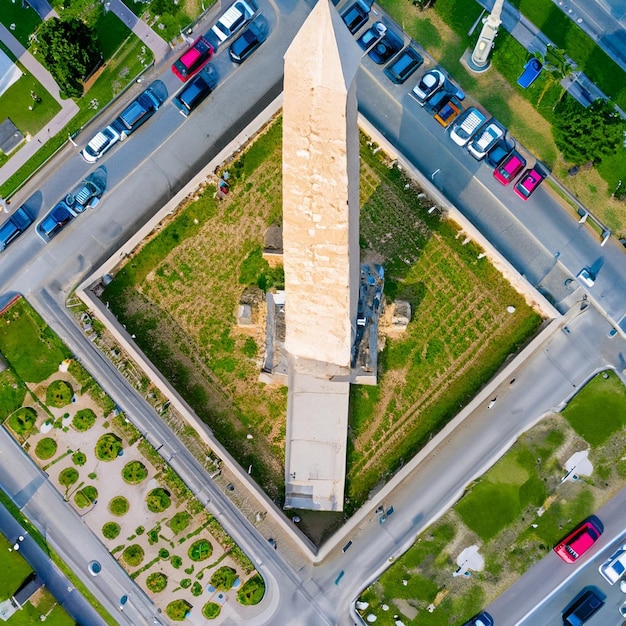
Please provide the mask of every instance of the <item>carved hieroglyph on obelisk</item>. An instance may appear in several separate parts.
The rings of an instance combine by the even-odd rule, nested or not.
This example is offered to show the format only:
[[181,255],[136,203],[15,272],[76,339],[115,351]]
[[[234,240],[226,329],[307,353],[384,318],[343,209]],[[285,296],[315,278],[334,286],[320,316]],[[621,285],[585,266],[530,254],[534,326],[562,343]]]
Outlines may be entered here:
[[286,310],[286,350],[292,355],[336,365],[348,371],[356,314],[359,273],[359,147],[355,85],[354,78],[360,62],[359,50],[345,25],[328,0],[320,0],[296,36],[285,56],[283,122],[283,248],[287,305]]
[[286,507],[328,510],[343,510],[351,349],[355,335],[359,282],[359,147],[355,77],[361,58],[361,51],[329,0],[319,0],[285,54],[283,117],[283,256],[285,275],[285,347],[289,357],[289,379],[286,456]]

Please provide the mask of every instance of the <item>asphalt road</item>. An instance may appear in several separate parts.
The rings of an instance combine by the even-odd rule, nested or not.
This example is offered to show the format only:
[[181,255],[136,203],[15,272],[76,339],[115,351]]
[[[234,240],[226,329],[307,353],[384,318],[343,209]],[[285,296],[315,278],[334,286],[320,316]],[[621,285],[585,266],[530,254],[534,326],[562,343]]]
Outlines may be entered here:
[[[569,323],[570,334],[560,333],[516,374],[516,383],[496,390],[499,400],[490,411],[483,405],[424,462],[417,473],[405,479],[391,497],[396,511],[382,527],[373,518],[362,523],[347,553],[337,548],[319,565],[306,566],[297,572],[255,531],[150,408],[80,332],[64,310],[65,296],[78,280],[95,267],[139,227],[280,91],[282,53],[313,2],[259,2],[272,33],[261,49],[240,68],[222,67],[223,50],[214,61],[220,75],[219,88],[187,121],[167,102],[151,121],[97,164],[108,181],[108,190],[98,208],[80,216],[46,247],[32,228],[4,253],[0,274],[2,299],[22,291],[151,442],[164,445],[161,451],[247,553],[255,556],[259,569],[269,582],[269,601],[258,623],[300,624],[351,623],[347,609],[354,596],[387,565],[388,558],[405,550],[420,530],[439,516],[462,492],[466,484],[492,464],[521,431],[573,394],[593,371],[612,364],[622,369],[626,352],[622,338],[606,338],[610,325],[592,306]],[[495,183],[488,169],[455,147],[445,134],[407,94],[411,86],[395,88],[367,58],[358,77],[359,108],[427,176],[439,169],[433,180],[493,241],[495,246],[534,283],[552,290],[584,265],[600,263],[597,283],[590,291],[612,318],[620,315],[624,305],[623,252],[612,242],[603,248],[557,204],[543,186],[528,204]],[[63,193],[90,170],[78,155],[69,151],[37,177],[38,187],[24,190],[30,208],[41,217]],[[102,577],[86,579],[96,594],[114,607],[122,594],[132,589],[130,605],[146,620],[154,609],[117,564],[111,563]],[[61,554],[81,573],[92,556],[107,551],[85,526],[74,519],[71,534],[59,531],[52,535]],[[25,513],[47,530],[65,515],[66,507],[48,506],[57,496],[42,493],[48,484],[39,475],[41,485],[29,492]],[[162,78],[170,94],[177,85],[167,69]],[[13,467],[8,465],[0,480],[11,483]],[[559,299],[580,298],[582,289],[576,294],[558,292]],[[73,554],[73,542],[81,542],[81,554]],[[81,137],[81,147],[93,133]],[[272,11],[279,5],[280,16]]]

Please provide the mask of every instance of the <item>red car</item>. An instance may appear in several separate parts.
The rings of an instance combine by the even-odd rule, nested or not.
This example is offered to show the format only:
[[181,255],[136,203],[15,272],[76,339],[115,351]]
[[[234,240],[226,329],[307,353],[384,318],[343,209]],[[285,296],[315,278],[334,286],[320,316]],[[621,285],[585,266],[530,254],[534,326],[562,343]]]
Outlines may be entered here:
[[592,520],[587,520],[581,524],[556,546],[554,550],[559,556],[563,560],[568,563],[573,563],[577,560],[587,551],[588,551],[601,535],[603,530],[597,523]]
[[527,169],[517,183],[514,188],[515,193],[521,198],[522,198],[525,202],[541,183],[546,175],[535,166],[531,169]]
[[516,151],[512,151],[498,167],[494,171],[494,177],[503,185],[508,185],[519,173],[526,165],[526,160]]
[[191,48],[184,53],[172,66],[172,71],[181,81],[185,82],[191,77],[199,71],[210,61],[214,53],[214,49],[205,37],[201,37],[194,42]]

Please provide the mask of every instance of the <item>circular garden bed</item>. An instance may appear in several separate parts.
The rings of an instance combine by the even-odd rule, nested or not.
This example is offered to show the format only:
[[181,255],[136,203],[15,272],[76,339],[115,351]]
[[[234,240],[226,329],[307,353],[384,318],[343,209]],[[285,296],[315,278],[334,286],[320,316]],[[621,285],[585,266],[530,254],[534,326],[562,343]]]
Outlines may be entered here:
[[96,419],[96,415],[93,410],[87,408],[78,411],[75,415],[72,421],[72,425],[75,430],[82,432],[89,430],[95,423]]
[[204,538],[193,543],[190,547],[188,551],[188,555],[192,561],[201,561],[206,559],[210,557],[212,553],[212,546],[210,542]]
[[192,609],[192,605],[187,602],[187,601],[179,599],[172,602],[167,605],[166,609],[166,613],[169,618],[174,621],[184,621]]
[[226,591],[230,590],[238,577],[236,570],[227,566],[223,566],[216,570],[211,577],[210,582],[212,586],[219,590]]
[[20,437],[25,438],[30,434],[34,426],[37,417],[37,413],[35,409],[31,407],[22,407],[11,415],[8,421],[9,426],[13,432]]
[[167,509],[171,504],[171,500],[169,492],[162,488],[158,487],[149,492],[146,497],[146,503],[148,510],[154,513],[159,513]]
[[69,383],[63,380],[56,380],[49,385],[46,391],[46,404],[51,407],[62,408],[70,403],[74,394],[72,387]]
[[94,486],[88,485],[77,491],[74,497],[74,501],[79,508],[86,508],[91,505],[97,500],[98,494],[97,490]]
[[79,477],[79,472],[73,467],[69,467],[64,469],[60,473],[58,479],[60,484],[64,487],[68,488],[72,485],[76,483]]
[[123,447],[121,439],[112,433],[106,433],[99,438],[95,447],[95,453],[97,458],[102,461],[112,461],[119,456],[123,449]]
[[124,515],[128,512],[130,506],[129,502],[125,497],[121,496],[115,496],[109,503],[108,507],[110,512],[114,515],[120,517]]
[[211,620],[217,618],[220,614],[221,610],[221,606],[214,602],[209,602],[204,605],[202,610],[202,614],[206,619]]
[[125,482],[129,484],[134,485],[141,483],[148,475],[148,471],[143,463],[135,460],[126,464],[122,470],[122,477]]
[[237,594],[237,600],[240,604],[248,606],[258,604],[263,598],[265,594],[265,583],[263,579],[259,574],[256,574],[246,581]]
[[136,567],[141,564],[145,556],[143,548],[138,544],[133,544],[124,549],[122,554],[122,558],[128,565],[132,567]]
[[40,440],[37,444],[35,448],[35,454],[38,458],[42,460],[46,460],[52,458],[56,454],[58,446],[57,442],[53,438],[49,437],[45,437]]
[[149,590],[154,593],[158,593],[164,590],[167,585],[167,577],[164,573],[160,572],[154,572],[147,577],[146,581],[146,585]]
[[119,524],[115,522],[108,522],[103,525],[102,530],[102,535],[107,539],[111,540],[116,538],[120,534],[121,528]]

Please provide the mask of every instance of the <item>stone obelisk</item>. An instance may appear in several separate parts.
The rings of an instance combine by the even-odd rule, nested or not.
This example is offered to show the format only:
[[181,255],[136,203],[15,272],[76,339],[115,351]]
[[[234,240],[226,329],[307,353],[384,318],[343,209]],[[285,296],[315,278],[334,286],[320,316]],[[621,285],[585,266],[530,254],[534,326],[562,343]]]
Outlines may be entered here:
[[355,334],[359,278],[359,146],[355,76],[361,60],[361,51],[329,0],[319,0],[285,54],[283,121],[283,254],[285,274],[286,349],[289,355],[289,386],[286,463],[286,506],[332,510],[342,510],[351,350]]

